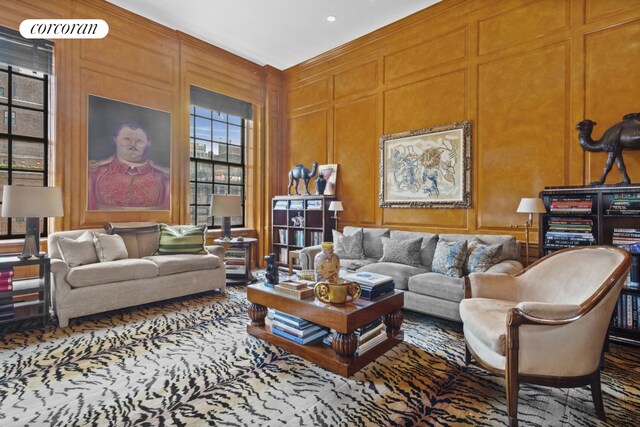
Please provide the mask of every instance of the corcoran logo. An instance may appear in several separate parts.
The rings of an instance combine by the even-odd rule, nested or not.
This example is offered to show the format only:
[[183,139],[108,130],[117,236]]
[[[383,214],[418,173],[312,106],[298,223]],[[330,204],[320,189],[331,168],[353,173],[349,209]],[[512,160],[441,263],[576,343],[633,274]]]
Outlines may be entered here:
[[26,19],[20,25],[19,29],[22,36],[28,39],[100,39],[105,37],[109,31],[109,26],[104,20],[98,19]]

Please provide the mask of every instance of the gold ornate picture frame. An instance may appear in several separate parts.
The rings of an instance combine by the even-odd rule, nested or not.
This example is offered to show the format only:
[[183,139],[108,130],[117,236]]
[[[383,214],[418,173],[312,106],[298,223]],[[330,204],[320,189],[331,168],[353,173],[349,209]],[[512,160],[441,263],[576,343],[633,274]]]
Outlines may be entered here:
[[385,208],[395,207],[404,208],[470,208],[471,201],[471,121],[462,121],[405,132],[383,135],[380,139],[380,173],[379,206]]

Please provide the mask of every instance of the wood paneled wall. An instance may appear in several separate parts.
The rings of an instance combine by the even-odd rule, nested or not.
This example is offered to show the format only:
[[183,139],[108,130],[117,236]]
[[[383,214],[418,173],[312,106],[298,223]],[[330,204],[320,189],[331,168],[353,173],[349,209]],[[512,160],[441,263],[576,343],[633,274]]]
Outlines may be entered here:
[[[524,232],[511,226],[525,222],[525,215],[514,213],[521,197],[534,197],[546,186],[581,185],[599,178],[606,158],[600,153],[586,155],[579,146],[575,124],[586,117],[597,121],[594,139],[626,113],[640,111],[640,0],[444,0],[438,4],[341,47],[285,71],[285,89],[287,98],[286,169],[297,163],[339,163],[337,196],[344,202],[341,225],[383,226],[392,228],[469,233],[514,234],[522,240]],[[379,209],[379,136],[461,120],[473,121],[472,207],[468,209]],[[625,152],[628,170],[634,182],[640,182],[640,152]],[[287,180],[283,173],[276,187],[285,195]],[[619,182],[620,174],[614,169],[607,183]]]
[[[124,10],[107,2],[98,0],[16,1],[1,0],[0,25],[15,29],[26,18],[103,18],[110,26],[109,36],[100,40],[55,40],[54,112],[52,146],[55,162],[52,182],[63,187],[65,214],[56,224],[56,229],[70,229],[100,227],[105,221],[139,221],[152,220],[174,224],[189,223],[189,87],[195,85],[253,103],[254,119],[248,156],[247,227],[258,231],[267,229],[269,198],[276,194],[267,176],[280,174],[279,157],[264,158],[267,152],[277,153],[282,143],[282,97],[282,72],[269,67],[262,67],[223,50]],[[86,210],[87,145],[87,105],[90,94],[170,112],[172,119],[171,151],[172,201],[170,211],[90,212]]]

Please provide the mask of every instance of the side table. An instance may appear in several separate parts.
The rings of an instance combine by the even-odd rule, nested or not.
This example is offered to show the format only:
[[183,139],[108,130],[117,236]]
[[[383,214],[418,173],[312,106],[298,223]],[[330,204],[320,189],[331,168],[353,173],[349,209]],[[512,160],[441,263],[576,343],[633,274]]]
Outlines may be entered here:
[[257,238],[234,238],[230,240],[215,239],[214,243],[225,247],[225,263],[227,284],[243,284],[255,282],[258,279],[252,274],[251,267],[251,250],[252,244],[257,243]]

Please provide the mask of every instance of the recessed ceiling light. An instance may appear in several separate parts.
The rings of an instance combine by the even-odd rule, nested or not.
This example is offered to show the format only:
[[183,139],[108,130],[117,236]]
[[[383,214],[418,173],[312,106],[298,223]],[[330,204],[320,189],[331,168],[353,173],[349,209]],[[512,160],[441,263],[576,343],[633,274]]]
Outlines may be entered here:
[[328,22],[334,22],[336,19],[336,17],[332,15],[328,16],[326,17],[328,18],[326,18]]

